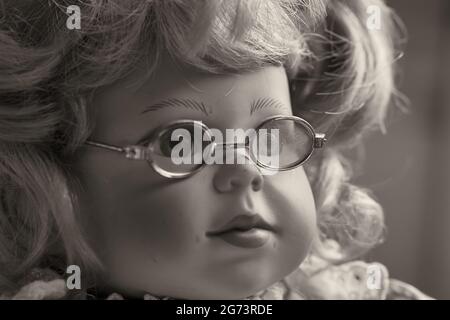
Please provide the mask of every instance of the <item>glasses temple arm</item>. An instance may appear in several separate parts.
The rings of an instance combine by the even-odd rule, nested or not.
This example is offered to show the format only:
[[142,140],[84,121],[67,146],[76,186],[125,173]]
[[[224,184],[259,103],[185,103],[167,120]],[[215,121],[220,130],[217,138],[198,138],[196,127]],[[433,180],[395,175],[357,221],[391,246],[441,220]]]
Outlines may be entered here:
[[116,146],[106,144],[89,140],[88,139],[85,143],[85,144],[96,147],[110,150],[119,152],[123,152],[125,151],[124,148]]

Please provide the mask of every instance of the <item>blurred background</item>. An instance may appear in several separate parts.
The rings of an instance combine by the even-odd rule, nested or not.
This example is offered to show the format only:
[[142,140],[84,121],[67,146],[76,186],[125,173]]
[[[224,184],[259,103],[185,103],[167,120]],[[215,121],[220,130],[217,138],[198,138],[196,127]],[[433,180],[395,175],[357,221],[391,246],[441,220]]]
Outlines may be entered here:
[[450,299],[450,0],[387,0],[388,5],[394,8],[406,26],[408,33],[408,41],[405,47],[405,56],[400,60],[401,72],[399,79],[399,89],[410,99],[409,114],[398,113],[388,121],[387,134],[378,133],[368,137],[364,170],[357,178],[358,184],[371,188],[385,210],[386,222],[388,229],[386,241],[368,256],[368,260],[376,260],[386,264],[392,277],[411,283],[426,293],[438,299]]

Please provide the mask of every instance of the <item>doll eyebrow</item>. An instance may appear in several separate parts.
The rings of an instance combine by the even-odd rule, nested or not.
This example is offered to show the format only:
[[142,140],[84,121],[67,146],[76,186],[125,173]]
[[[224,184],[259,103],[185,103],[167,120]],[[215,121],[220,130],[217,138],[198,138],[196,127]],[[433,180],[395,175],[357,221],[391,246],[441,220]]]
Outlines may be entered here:
[[251,103],[250,110],[250,115],[251,115],[256,112],[266,108],[282,109],[285,108],[284,104],[277,100],[273,98],[269,98],[267,97],[265,98],[260,98],[255,100]]
[[205,105],[205,103],[196,101],[197,100],[189,99],[170,98],[165,100],[164,100],[153,105],[145,107],[141,114],[149,112],[158,111],[164,108],[171,107],[183,107],[188,109],[195,110],[201,112],[207,116],[213,112],[210,107]]
[[[208,116],[212,113],[212,109],[203,102],[201,102],[191,99],[170,98],[161,101],[153,105],[145,107],[141,113],[144,113],[158,111],[164,108],[171,107],[183,107],[189,109],[198,111]],[[253,101],[250,106],[250,115],[252,115],[256,112],[260,111],[266,108],[282,109],[285,108],[284,104],[277,100],[269,97],[259,98]]]

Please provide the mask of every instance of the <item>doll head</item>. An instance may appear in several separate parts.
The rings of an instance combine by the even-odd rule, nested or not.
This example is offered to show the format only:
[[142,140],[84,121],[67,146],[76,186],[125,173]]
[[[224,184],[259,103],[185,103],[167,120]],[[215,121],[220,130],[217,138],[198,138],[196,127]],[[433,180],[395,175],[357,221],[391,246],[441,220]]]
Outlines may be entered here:
[[[16,16],[4,14],[10,27],[1,29],[0,64],[7,77],[0,84],[1,104],[0,141],[1,147],[0,178],[0,244],[1,286],[11,285],[35,266],[61,267],[74,263],[80,265],[89,279],[86,285],[114,288],[133,295],[148,292],[158,295],[192,299],[227,299],[244,298],[282,279],[296,269],[309,254],[327,254],[329,259],[342,260],[360,254],[379,242],[384,227],[381,208],[366,191],[350,184],[350,167],[343,155],[345,149],[355,146],[365,132],[382,122],[393,91],[392,78],[393,53],[389,10],[379,1],[150,1],[81,2],[81,30],[66,30],[63,12],[68,4],[55,0],[49,7],[38,9],[27,3],[15,8]],[[315,131],[328,133],[327,147],[315,153],[301,166],[267,176],[253,163],[216,164],[204,166],[194,174],[181,179],[174,179],[160,174],[145,161],[130,161],[121,153],[87,144],[90,140],[113,146],[142,145],[160,127],[177,120],[196,120],[222,132],[228,129],[252,129],[274,116],[298,117],[310,123]],[[381,30],[369,31],[365,25],[366,7],[374,4],[381,7],[385,24]],[[255,225],[254,235],[222,235],[232,222],[233,228]],[[332,252],[321,245],[326,238],[336,240],[341,246]],[[18,15],[29,21],[34,13],[33,24],[23,24],[14,18]],[[12,10],[6,0],[3,10]]]

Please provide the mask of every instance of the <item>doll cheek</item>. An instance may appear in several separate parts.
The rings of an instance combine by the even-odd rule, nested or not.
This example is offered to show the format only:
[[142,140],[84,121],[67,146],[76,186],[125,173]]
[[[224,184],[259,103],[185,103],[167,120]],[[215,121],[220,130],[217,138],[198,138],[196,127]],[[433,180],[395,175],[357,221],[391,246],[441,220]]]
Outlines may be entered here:
[[303,170],[288,175],[284,172],[280,177],[275,177],[273,181],[266,181],[266,191],[268,208],[270,212],[278,213],[277,218],[280,224],[280,235],[287,238],[281,240],[294,243],[309,243],[317,231],[316,211],[314,199],[310,185]]

